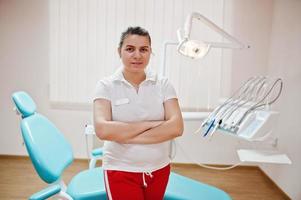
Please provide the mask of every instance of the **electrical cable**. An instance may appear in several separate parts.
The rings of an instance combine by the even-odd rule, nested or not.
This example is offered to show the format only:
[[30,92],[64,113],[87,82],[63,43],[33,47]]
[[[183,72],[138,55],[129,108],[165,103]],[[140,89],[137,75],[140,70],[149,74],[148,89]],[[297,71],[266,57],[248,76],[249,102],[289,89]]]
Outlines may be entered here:
[[196,161],[190,156],[188,155],[178,142],[177,141],[176,145],[179,146],[183,154],[192,162],[196,164],[201,167],[209,169],[218,170],[229,170],[234,168],[242,164],[242,162],[239,162],[230,166],[226,167],[216,167],[205,164],[202,164]]

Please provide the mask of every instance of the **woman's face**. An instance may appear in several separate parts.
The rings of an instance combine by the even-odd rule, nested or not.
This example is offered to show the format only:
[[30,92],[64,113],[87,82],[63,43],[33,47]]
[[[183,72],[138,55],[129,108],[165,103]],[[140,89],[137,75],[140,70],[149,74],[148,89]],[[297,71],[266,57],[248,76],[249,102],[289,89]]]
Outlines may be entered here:
[[148,65],[151,53],[151,48],[149,40],[147,36],[133,35],[129,35],[124,39],[122,47],[118,49],[123,64],[126,70],[130,72],[135,73],[143,72],[147,65]]

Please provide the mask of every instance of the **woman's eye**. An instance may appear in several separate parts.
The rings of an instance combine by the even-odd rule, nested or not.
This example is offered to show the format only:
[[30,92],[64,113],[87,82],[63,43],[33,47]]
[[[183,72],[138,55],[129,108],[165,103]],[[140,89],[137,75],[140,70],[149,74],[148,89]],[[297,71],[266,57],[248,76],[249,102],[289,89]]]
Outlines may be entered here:
[[128,47],[127,49],[126,47],[126,51],[132,52],[134,49],[132,47]]
[[148,49],[146,48],[143,48],[139,51],[146,53],[144,52],[148,52]]

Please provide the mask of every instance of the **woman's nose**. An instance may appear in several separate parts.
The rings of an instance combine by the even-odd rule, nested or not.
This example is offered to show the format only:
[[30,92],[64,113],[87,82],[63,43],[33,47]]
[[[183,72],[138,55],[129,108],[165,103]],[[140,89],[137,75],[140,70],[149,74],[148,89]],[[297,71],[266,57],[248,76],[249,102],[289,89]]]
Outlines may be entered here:
[[135,57],[133,58],[141,58],[142,56],[139,50],[137,50],[135,51],[133,56]]

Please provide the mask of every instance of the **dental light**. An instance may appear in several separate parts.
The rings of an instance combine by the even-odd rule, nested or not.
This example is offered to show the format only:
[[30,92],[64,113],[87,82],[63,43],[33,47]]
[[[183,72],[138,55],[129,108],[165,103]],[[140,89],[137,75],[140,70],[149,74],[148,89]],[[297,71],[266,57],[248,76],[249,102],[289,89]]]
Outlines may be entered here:
[[[202,58],[207,55],[211,48],[218,48],[239,49],[250,48],[250,45],[245,45],[240,42],[232,36],[219,27],[214,23],[199,13],[193,12],[187,16],[184,26],[184,29],[177,29],[177,41],[165,41],[163,45],[163,55],[161,71],[160,73],[165,77],[167,72],[166,65],[167,47],[173,45],[177,46],[177,51],[182,55],[193,59],[197,59]],[[230,42],[226,42],[228,43],[222,42],[213,42],[197,40],[190,39],[191,28],[192,26],[192,20],[195,18],[199,20],[213,30],[222,36]]]
[[[187,16],[186,21],[184,26],[184,30],[180,29],[177,31],[177,35],[179,43],[177,48],[179,53],[190,58],[195,59],[201,58],[207,55],[207,54],[211,48],[223,48],[238,49],[249,48],[249,46],[244,45],[232,36],[219,27],[211,21],[199,13],[195,12],[192,12],[191,14]],[[229,43],[219,42],[213,42],[203,41],[191,40],[190,37],[191,30],[192,24],[192,20],[195,18],[199,20],[213,30],[221,35],[228,40],[229,40]]]

